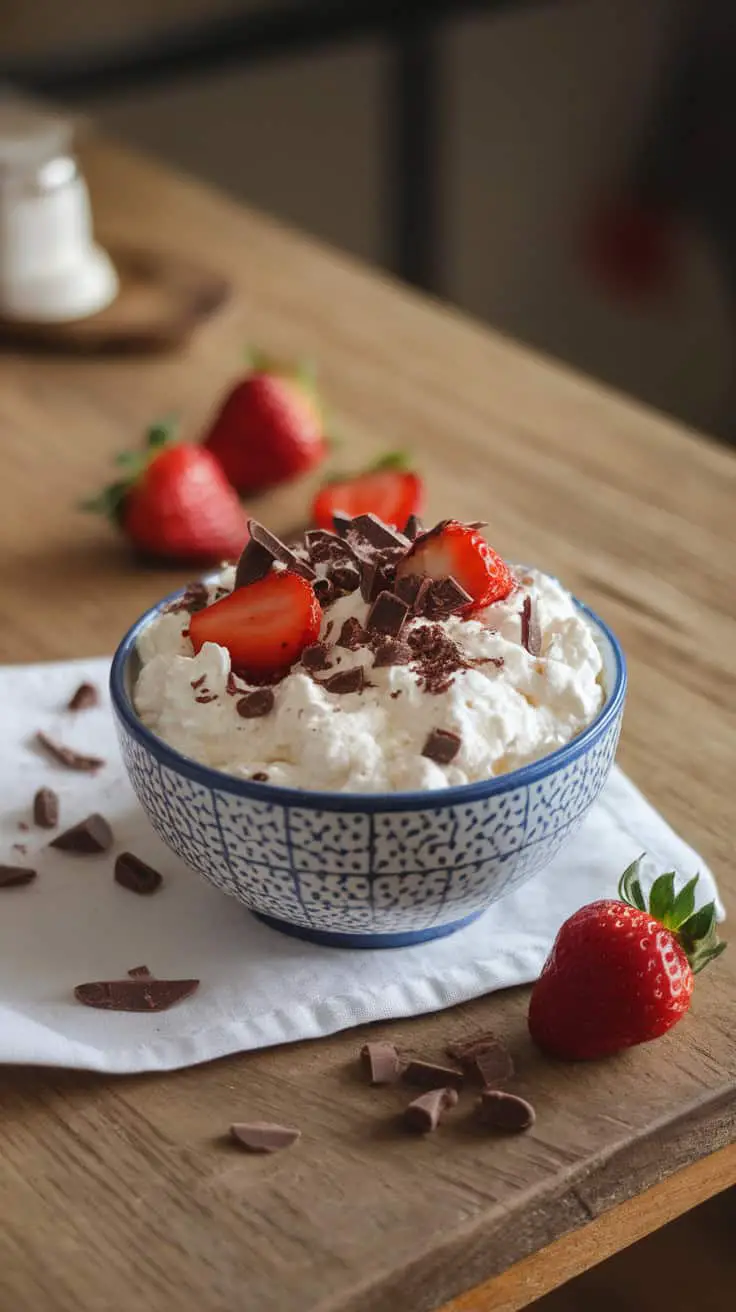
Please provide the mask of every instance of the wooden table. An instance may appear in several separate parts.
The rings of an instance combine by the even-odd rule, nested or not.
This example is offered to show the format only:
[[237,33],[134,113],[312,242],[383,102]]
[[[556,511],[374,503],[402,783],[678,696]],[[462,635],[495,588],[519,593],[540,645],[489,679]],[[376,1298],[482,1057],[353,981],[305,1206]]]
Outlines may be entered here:
[[[88,166],[103,236],[209,255],[237,284],[232,304],[180,357],[97,361],[6,356],[0,361],[1,505],[0,658],[21,661],[108,652],[135,615],[182,576],[137,569],[105,528],[74,513],[73,501],[105,478],[111,453],[133,441],[150,418],[177,408],[188,431],[197,432],[220,388],[238,371],[244,342],[318,358],[350,464],[388,447],[411,447],[427,472],[431,513],[490,519],[490,537],[505,555],[542,563],[595,605],[619,632],[629,654],[632,681],[620,761],[672,822],[712,863],[733,913],[736,893],[731,815],[736,763],[734,572],[736,462],[730,453],[559,368],[150,162],[98,143],[89,152]],[[381,1033],[416,1048],[435,1049],[452,1027],[497,1026],[517,1052],[521,1086],[537,1104],[538,1126],[522,1138],[490,1142],[449,1127],[425,1141],[405,1138],[387,1120],[388,1097],[359,1083],[353,1065],[360,1034],[227,1060],[175,1075],[118,1079],[22,1070],[3,1074],[0,1150],[0,1309],[4,1312],[236,1312],[419,1312],[448,1303],[453,1312],[513,1310],[736,1180],[736,1030],[736,951],[701,978],[691,1016],[666,1040],[591,1067],[555,1065],[537,1055],[526,1038],[524,989],[480,1000],[455,1013],[382,1026]],[[270,1160],[233,1157],[220,1132],[246,1108],[249,1115],[297,1121],[304,1131],[299,1149]],[[280,530],[304,517],[304,484],[257,507]]]

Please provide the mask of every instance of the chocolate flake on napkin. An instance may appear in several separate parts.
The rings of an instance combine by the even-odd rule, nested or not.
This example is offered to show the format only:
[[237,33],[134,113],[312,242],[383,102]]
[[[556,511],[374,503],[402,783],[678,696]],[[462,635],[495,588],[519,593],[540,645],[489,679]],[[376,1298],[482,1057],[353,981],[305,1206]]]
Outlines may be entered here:
[[25,885],[33,881],[37,875],[37,871],[33,869],[9,865],[0,865],[0,889]]
[[160,1012],[191,996],[199,986],[199,980],[194,979],[172,980],[155,979],[151,977],[137,976],[129,979],[83,983],[74,988],[74,997],[84,1005],[96,1009],[135,1012]]
[[51,829],[57,827],[59,816],[59,798],[55,791],[47,787],[41,787],[36,792],[33,803],[33,814],[35,824],[40,828]]
[[75,825],[58,835],[50,844],[52,848],[79,854],[97,854],[109,850],[114,841],[112,831],[107,821],[99,813],[93,813]]
[[67,709],[74,712],[99,706],[100,700],[99,692],[95,685],[88,682],[83,682],[78,687],[69,701]]
[[35,735],[35,742],[58,763],[72,770],[93,773],[105,765],[105,761],[101,758],[83,754],[55,741],[40,729]]
[[124,852],[117,857],[114,870],[114,878],[117,883],[129,890],[140,895],[150,895],[156,892],[161,886],[163,881],[160,873],[154,868],[130,852]]

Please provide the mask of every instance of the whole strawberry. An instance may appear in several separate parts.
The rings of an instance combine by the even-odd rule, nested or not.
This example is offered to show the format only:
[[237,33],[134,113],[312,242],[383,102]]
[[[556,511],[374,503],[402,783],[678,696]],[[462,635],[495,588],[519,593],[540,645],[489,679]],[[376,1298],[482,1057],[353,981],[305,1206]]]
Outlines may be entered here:
[[127,453],[117,458],[124,471],[119,480],[105,488],[101,495],[83,503],[82,509],[104,513],[116,524],[135,547],[146,555],[167,560],[206,565],[238,557],[248,537],[247,518],[236,494],[215,457],[200,446],[174,443],[171,426],[163,423],[152,427],[148,432],[144,449],[138,453]]
[[671,1028],[689,1009],[695,974],[726,948],[717,938],[715,906],[713,902],[695,911],[697,876],[676,893],[674,872],[661,875],[652,886],[647,908],[639,877],[641,857],[624,872],[619,885],[619,900],[602,900],[583,907],[563,924],[531,996],[528,1020],[530,1034],[540,1048],[552,1056],[572,1060],[596,1059],[656,1038]]
[[326,453],[323,419],[312,377],[305,369],[291,369],[256,356],[251,372],[231,389],[222,403],[202,443],[219,461],[233,487],[242,494],[252,493],[288,481],[318,465]]

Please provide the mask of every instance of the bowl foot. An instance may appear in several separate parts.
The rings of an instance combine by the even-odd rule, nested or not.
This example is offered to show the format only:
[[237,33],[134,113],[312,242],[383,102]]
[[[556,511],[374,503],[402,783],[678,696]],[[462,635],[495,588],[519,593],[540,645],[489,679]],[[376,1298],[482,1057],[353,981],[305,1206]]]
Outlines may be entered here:
[[258,912],[251,913],[264,924],[287,935],[323,946],[352,949],[380,949],[405,947],[448,936],[470,924],[483,914],[485,908],[457,921],[433,927],[411,931],[387,933],[333,932],[295,924]]

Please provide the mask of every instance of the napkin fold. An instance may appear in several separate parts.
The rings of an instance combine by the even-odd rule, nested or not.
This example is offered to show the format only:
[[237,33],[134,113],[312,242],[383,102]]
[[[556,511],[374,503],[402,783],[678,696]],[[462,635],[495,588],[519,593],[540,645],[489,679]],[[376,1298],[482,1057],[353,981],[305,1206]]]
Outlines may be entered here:
[[[0,701],[3,707],[2,802],[0,862],[32,866],[39,873],[33,884],[0,890],[0,1061],[129,1073],[180,1068],[240,1051],[326,1035],[358,1024],[432,1012],[495,990],[532,981],[538,975],[560,923],[581,904],[614,893],[621,871],[642,850],[651,855],[651,874],[674,868],[689,876],[700,871],[699,904],[718,896],[712,874],[618,768],[575,839],[542,874],[492,908],[474,924],[451,937],[403,949],[361,951],[325,948],[294,940],[260,924],[242,907],[187,869],[158,839],[134,797],[119,756],[107,692],[108,660],[0,668]],[[73,990],[81,982],[119,978],[143,963],[158,977],[201,979],[194,996],[163,1013],[109,1013],[86,1008],[75,1001]],[[98,810],[111,822],[116,842],[113,852],[96,856],[76,856],[47,846],[54,834],[33,826],[32,795],[44,784],[60,796],[62,829]],[[165,882],[158,893],[143,898],[113,882],[115,853],[129,849],[162,872]],[[32,741],[38,729],[76,749],[105,758],[106,764],[96,775],[75,773],[49,760]],[[101,692],[100,707],[72,712],[65,707],[81,681],[91,681]]]

